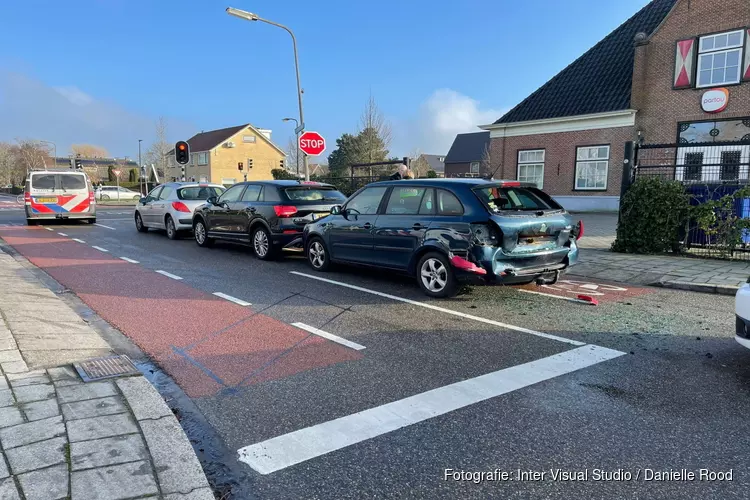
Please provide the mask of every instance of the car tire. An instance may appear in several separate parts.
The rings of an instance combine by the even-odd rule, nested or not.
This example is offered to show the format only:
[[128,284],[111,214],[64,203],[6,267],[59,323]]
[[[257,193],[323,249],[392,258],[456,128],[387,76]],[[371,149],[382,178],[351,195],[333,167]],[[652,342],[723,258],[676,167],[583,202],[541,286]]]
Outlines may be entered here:
[[148,232],[148,227],[145,226],[142,220],[140,213],[136,211],[135,216],[135,223],[137,231],[143,233]]
[[323,240],[319,237],[314,237],[308,244],[305,253],[307,261],[314,270],[321,272],[327,271],[331,265],[330,256]]
[[436,252],[429,252],[421,258],[416,268],[417,280],[424,293],[429,296],[435,298],[446,298],[454,296],[458,289],[455,273],[447,258],[443,254]]
[[254,254],[259,260],[271,260],[275,258],[277,254],[276,249],[273,244],[270,232],[262,225],[258,224],[251,232],[251,242]]
[[102,201],[106,201],[110,200],[110,196],[108,195],[102,195],[101,198]]
[[207,228],[204,221],[200,219],[195,222],[194,227],[194,234],[196,243],[201,247],[210,247],[214,244],[214,239],[207,236]]
[[38,223],[38,221],[34,219],[27,218],[26,221],[28,226],[36,226]]
[[141,197],[139,196],[135,196],[132,198],[135,202],[136,201],[140,200]]
[[179,238],[179,234],[176,228],[173,220],[171,216],[167,215],[165,219],[165,226],[167,235],[170,240],[175,240]]
[[86,219],[86,222],[89,224],[96,224],[97,219],[95,218],[89,218],[91,219]]

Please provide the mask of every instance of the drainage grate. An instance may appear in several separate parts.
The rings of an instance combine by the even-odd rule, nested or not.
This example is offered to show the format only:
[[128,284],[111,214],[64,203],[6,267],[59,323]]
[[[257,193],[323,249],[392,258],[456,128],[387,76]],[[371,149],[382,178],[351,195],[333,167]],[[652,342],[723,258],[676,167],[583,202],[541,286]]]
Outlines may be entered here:
[[73,365],[84,382],[89,382],[109,378],[127,375],[137,375],[141,373],[126,355],[116,355],[105,357],[92,359],[79,363]]

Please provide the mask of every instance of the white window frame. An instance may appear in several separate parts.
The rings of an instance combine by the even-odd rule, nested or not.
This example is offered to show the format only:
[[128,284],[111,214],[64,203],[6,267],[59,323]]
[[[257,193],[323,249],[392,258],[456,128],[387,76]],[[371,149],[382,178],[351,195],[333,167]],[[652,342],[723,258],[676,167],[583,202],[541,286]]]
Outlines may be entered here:
[[[470,162],[470,168],[469,173],[472,174],[479,174],[480,172],[480,162]],[[476,165],[476,169],[475,171],[475,167]]]
[[[540,182],[534,181],[539,189],[543,189],[544,179],[544,167],[546,155],[546,149],[534,149],[530,150],[519,150],[517,158],[517,179],[521,182],[529,182],[527,174],[524,180],[521,179],[521,168],[524,167],[527,169],[534,166],[534,170],[541,165],[541,177],[539,181]],[[526,159],[522,159],[522,154],[534,153],[536,154],[541,153],[541,162],[537,157],[533,160]]]
[[[608,188],[608,179],[609,163],[611,156],[611,145],[607,144],[603,144],[599,145],[581,146],[576,148],[576,158],[574,184],[574,191],[606,191]],[[598,186],[588,187],[579,187],[578,182],[579,180],[580,166],[585,163],[605,163],[604,186],[602,187]],[[599,158],[598,156],[595,158],[580,158],[580,154],[581,150],[601,149],[599,148],[607,148],[607,154],[606,158]]]
[[[696,78],[696,88],[704,88],[728,85],[739,84],[742,78],[743,60],[743,49],[745,41],[745,37],[744,30],[735,30],[703,36],[699,38],[698,59]],[[704,57],[711,55],[711,73],[713,77],[713,62],[716,54],[724,54],[726,60],[727,55],[734,52],[738,53],[738,61],[737,76],[736,80],[716,82],[712,81],[706,84],[701,84],[701,72],[706,69],[703,67]],[[714,39],[719,36],[726,36],[728,37],[734,34],[740,34],[740,42],[737,44],[729,44],[725,47],[708,49],[704,47],[707,40]],[[724,69],[727,67],[725,62]]]
[[197,153],[197,165],[199,166],[203,166],[208,165],[209,161],[209,153],[207,152],[199,152],[201,153]]
[[256,143],[256,136],[254,135],[243,135],[242,138],[243,143]]

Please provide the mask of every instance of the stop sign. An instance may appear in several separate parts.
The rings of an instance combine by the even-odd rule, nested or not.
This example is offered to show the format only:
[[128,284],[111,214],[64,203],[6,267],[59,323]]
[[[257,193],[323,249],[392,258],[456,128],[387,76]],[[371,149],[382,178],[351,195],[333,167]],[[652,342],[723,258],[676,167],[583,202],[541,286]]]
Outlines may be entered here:
[[299,149],[309,156],[316,156],[321,154],[326,149],[325,140],[319,133],[312,131],[305,131],[299,138]]

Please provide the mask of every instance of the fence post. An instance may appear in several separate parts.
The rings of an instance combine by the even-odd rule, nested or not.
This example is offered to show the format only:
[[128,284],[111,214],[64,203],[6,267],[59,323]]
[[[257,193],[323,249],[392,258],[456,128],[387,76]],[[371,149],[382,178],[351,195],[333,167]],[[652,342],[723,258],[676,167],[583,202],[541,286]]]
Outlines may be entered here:
[[624,149],[624,154],[621,184],[618,214],[618,227],[619,229],[621,219],[623,198],[632,184],[635,171],[636,149],[636,145],[634,141],[626,141]]

